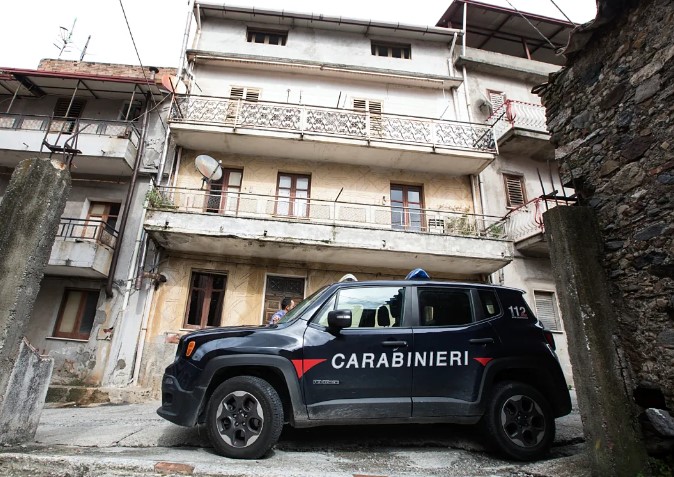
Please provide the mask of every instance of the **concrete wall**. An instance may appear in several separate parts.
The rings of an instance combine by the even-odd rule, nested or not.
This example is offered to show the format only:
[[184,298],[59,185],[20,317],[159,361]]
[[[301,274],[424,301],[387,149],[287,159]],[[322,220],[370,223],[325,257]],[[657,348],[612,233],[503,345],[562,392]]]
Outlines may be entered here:
[[597,215],[603,242],[602,266],[609,280],[619,326],[620,342],[627,351],[637,383],[659,387],[665,395],[670,409],[674,404],[674,333],[672,326],[674,315],[674,165],[672,159],[674,127],[670,108],[674,75],[674,31],[670,27],[674,19],[674,4],[665,0],[644,0],[632,9],[617,10],[617,18],[604,27],[587,33],[592,35],[582,49],[572,56],[565,70],[553,78],[543,97],[548,113],[548,125],[555,143],[565,179],[573,183],[584,203],[594,209]]
[[[449,36],[443,41],[424,41],[402,38],[393,30],[385,36],[368,36],[358,33],[320,29],[293,27],[289,29],[286,46],[271,45],[248,43],[246,36],[247,26],[273,29],[273,25],[209,18],[203,18],[202,22],[203,28],[195,49],[206,51],[292,59],[315,62],[382,69],[419,74],[440,75],[448,75],[447,62],[441,60],[448,57],[451,40]],[[371,40],[382,40],[388,42],[411,44],[411,59],[389,58],[371,55]]]

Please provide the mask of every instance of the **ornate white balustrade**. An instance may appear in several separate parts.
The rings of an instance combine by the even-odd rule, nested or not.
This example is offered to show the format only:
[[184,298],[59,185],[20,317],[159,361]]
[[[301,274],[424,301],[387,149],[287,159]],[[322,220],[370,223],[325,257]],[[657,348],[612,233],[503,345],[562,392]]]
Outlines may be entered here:
[[487,119],[487,123],[493,127],[494,136],[497,141],[506,134],[509,130],[518,128],[529,131],[547,134],[548,133],[546,121],[546,110],[544,106],[519,101],[507,100]]
[[314,135],[412,145],[419,145],[491,153],[497,152],[491,126],[487,125],[409,116],[374,113],[354,110],[292,104],[202,96],[177,96],[174,102],[170,120],[177,123],[214,125],[234,128],[296,133],[300,135]]

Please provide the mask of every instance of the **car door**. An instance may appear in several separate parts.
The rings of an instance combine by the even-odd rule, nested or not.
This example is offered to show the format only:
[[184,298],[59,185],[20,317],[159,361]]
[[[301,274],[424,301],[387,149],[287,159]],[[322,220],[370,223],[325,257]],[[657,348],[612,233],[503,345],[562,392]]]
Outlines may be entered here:
[[493,298],[489,303],[489,311],[484,311],[479,293],[471,288],[432,286],[418,286],[413,294],[414,325],[413,329],[414,347],[412,389],[413,417],[450,416],[468,416],[475,412],[472,405],[477,399],[485,366],[496,356],[499,340],[487,317],[499,315],[500,311],[494,291],[482,291],[485,300]]
[[[398,418],[411,416],[411,400],[410,396],[412,375],[407,356],[412,350],[412,329],[405,326],[405,288],[400,286],[357,286],[340,288],[318,313],[307,327],[304,338],[304,375],[303,384],[309,419],[337,419]],[[327,313],[332,310],[350,310],[352,315],[351,327],[338,330],[330,329],[327,325]]]

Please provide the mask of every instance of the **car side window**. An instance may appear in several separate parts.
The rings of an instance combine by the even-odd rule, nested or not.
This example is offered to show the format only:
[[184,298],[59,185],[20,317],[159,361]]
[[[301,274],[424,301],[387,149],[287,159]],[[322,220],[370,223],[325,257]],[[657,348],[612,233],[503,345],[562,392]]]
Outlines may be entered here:
[[483,313],[484,319],[489,318],[500,315],[502,311],[495,292],[492,290],[478,290],[478,294],[481,302]]
[[384,328],[401,326],[403,321],[404,297],[404,288],[398,287],[362,287],[358,288],[346,288],[339,290],[335,296],[327,303],[319,313],[315,322],[323,327],[328,325],[328,312],[332,310],[350,310],[352,314],[352,323],[351,328]]
[[455,326],[468,324],[473,322],[473,313],[471,305],[470,294],[469,290],[455,289],[431,288],[418,288],[419,322],[419,326]]

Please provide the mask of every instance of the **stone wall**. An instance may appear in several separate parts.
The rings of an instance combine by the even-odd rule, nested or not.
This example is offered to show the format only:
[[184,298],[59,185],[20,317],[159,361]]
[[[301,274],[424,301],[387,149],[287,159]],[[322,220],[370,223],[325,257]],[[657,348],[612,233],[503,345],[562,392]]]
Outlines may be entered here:
[[562,71],[553,76],[541,95],[548,114],[548,124],[562,169],[563,179],[577,190],[582,204],[594,208],[598,217],[604,244],[603,266],[611,285],[611,296],[618,320],[621,342],[629,358],[636,382],[660,387],[670,408],[674,407],[674,163],[674,28],[674,3],[669,0],[643,0],[630,9],[609,11],[609,1],[599,2],[599,22],[574,36],[582,40]]

